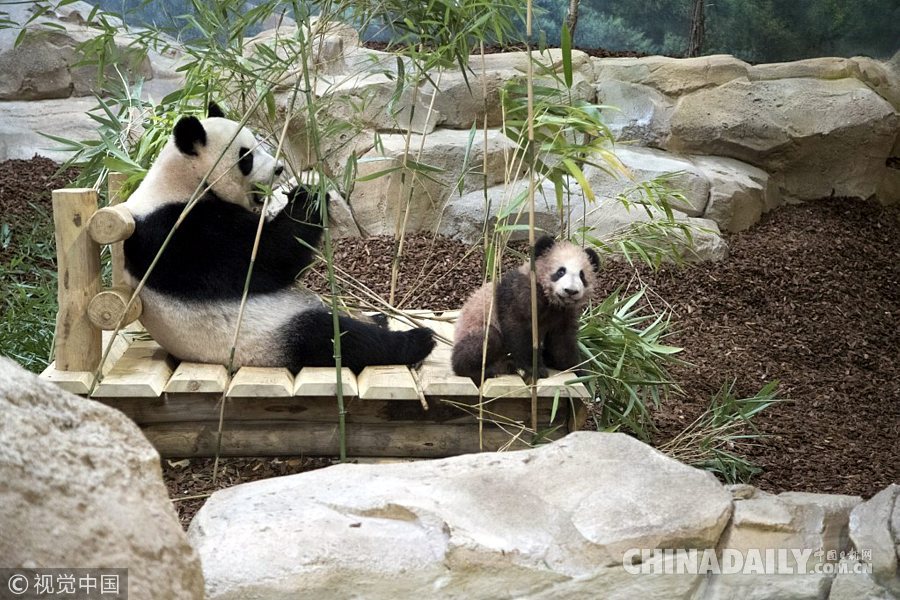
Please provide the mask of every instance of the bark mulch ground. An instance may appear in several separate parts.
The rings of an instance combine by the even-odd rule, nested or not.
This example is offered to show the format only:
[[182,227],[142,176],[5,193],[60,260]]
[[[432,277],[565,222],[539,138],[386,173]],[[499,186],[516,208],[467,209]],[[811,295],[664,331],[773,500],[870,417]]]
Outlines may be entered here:
[[[747,454],[764,471],[750,483],[773,492],[790,490],[870,496],[891,483],[900,481],[900,235],[900,210],[852,200],[832,199],[777,209],[746,233],[727,236],[732,255],[724,263],[666,267],[657,272],[613,262],[607,263],[601,278],[600,293],[607,293],[621,285],[649,285],[656,305],[669,305],[677,329],[670,342],[685,348],[683,358],[691,363],[672,372],[686,394],[672,398],[656,413],[659,441],[670,438],[700,413],[723,383],[734,379],[737,394],[750,396],[773,378],[781,381],[781,395],[791,401],[776,405],[758,417],[757,426],[767,436]],[[456,309],[481,279],[482,250],[447,239],[416,235],[408,237],[399,275],[397,305],[408,308]],[[212,486],[212,460],[164,461],[163,473],[172,498],[200,495],[237,483],[327,466],[331,459],[296,458],[220,460],[220,479]],[[49,178],[57,167],[52,161],[39,159],[0,163],[0,205],[4,221],[9,214],[30,214],[29,201],[49,208]],[[389,292],[392,238],[336,241],[335,263],[383,297]],[[185,525],[204,500],[178,500],[177,505]],[[324,290],[324,281],[317,271],[306,276],[311,287]],[[511,252],[507,265],[518,261]]]

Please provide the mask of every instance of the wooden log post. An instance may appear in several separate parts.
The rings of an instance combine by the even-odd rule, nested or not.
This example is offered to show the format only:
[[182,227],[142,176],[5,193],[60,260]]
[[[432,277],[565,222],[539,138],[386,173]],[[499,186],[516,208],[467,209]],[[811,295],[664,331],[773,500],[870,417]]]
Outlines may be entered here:
[[[116,241],[110,246],[112,263],[112,286],[116,287],[125,285],[124,272],[124,254],[123,245],[120,241]],[[127,178],[125,174],[116,172],[110,172],[107,179],[109,207],[116,206],[125,201],[122,189]],[[128,216],[131,220],[131,230],[128,235],[130,236],[133,231],[133,219],[130,214]]]
[[93,371],[98,367],[101,356],[101,331],[91,323],[88,317],[88,304],[100,290],[100,248],[88,233],[88,221],[98,208],[97,191],[88,189],[61,189],[52,191],[52,201],[57,251],[58,289],[58,309],[55,345],[55,359],[56,369],[62,371]]
[[128,308],[129,302],[133,293],[133,289],[127,286],[118,286],[101,291],[91,300],[88,309],[88,315],[91,322],[101,330],[114,330],[119,324],[123,327],[139,319],[142,312],[142,304],[139,296]]

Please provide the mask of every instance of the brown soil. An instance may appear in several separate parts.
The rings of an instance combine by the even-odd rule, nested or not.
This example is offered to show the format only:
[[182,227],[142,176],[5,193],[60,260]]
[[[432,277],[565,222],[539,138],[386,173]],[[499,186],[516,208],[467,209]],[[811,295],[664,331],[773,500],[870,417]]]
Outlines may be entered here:
[[[648,56],[646,53],[624,50],[611,50],[603,48],[585,48],[579,47],[574,49],[584,52],[590,56],[602,58],[636,58]],[[491,54],[526,51],[526,46],[523,44],[512,44],[503,46],[489,45],[484,48],[485,54]],[[365,47],[373,50],[384,51],[388,49],[388,44],[384,42],[368,41],[361,44]],[[474,52],[477,54],[481,50]]]
[[[669,304],[678,330],[670,341],[685,348],[683,358],[692,364],[674,369],[674,376],[686,391],[683,397],[672,397],[656,415],[660,440],[669,438],[701,411],[724,381],[735,379],[737,394],[752,395],[767,381],[780,379],[782,396],[791,399],[758,416],[758,426],[767,436],[748,455],[765,470],[752,482],[764,489],[856,494],[868,497],[900,478],[900,265],[896,246],[900,240],[900,211],[853,200],[833,199],[777,209],[748,232],[727,237],[732,256],[724,263],[665,268],[655,273],[638,268],[639,279],[652,288],[655,302]],[[481,278],[482,250],[441,238],[410,236],[406,241],[398,285],[398,306],[437,309],[458,308]],[[224,470],[216,486],[211,486],[211,460],[164,461],[164,475],[172,498],[208,493],[235,483],[306,470],[331,464],[328,459],[283,458],[279,459],[224,459],[219,464]],[[0,162],[0,205],[4,222],[9,214],[31,215],[30,201],[47,208],[55,164],[45,159]],[[336,264],[384,297],[389,291],[392,238],[375,238],[366,240],[339,240],[336,245]],[[610,262],[601,276],[602,294],[622,284],[637,285],[638,278],[628,265]],[[203,500],[177,502],[185,524]],[[321,274],[314,272],[307,277],[312,287],[324,289]],[[508,265],[518,262],[511,252]]]

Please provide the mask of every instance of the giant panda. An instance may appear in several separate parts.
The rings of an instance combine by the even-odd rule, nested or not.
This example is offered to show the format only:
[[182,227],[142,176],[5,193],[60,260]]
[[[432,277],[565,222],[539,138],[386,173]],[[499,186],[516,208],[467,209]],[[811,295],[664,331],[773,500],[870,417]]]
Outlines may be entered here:
[[[211,103],[206,119],[183,115],[176,124],[172,135],[127,204],[135,220],[134,234],[124,242],[126,276],[135,287],[148,270],[196,190],[209,188],[176,229],[139,294],[143,305],[141,321],[150,335],[166,350],[180,360],[238,366],[285,367],[294,372],[305,366],[334,366],[332,314],[321,298],[294,280],[314,260],[313,251],[323,234],[315,192],[301,185],[288,193],[285,207],[273,217],[265,219],[238,340],[232,360],[231,348],[252,250],[260,218],[258,214],[263,197],[259,186],[272,184],[284,167],[261,149],[252,131],[225,117],[219,107]],[[370,321],[339,314],[342,365],[358,373],[367,365],[414,364],[423,360],[434,347],[433,332],[425,327],[397,333]]]
[[[518,268],[506,272],[497,284],[490,282],[483,285],[464,304],[457,322],[451,361],[454,373],[480,381],[483,361],[485,378],[522,371],[532,379],[532,341],[530,260]],[[547,368],[568,370],[581,363],[577,340],[580,315],[590,298],[600,266],[599,257],[593,249],[580,247],[568,241],[557,242],[551,237],[542,237],[533,247],[537,287],[538,331],[539,348],[537,377],[547,377]],[[486,331],[488,341],[485,355],[484,344]]]

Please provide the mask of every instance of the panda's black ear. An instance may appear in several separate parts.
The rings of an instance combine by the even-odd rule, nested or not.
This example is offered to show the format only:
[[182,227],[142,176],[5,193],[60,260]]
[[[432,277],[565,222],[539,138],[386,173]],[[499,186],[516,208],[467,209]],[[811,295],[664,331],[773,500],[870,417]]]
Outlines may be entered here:
[[601,265],[599,256],[593,248],[587,247],[584,250],[588,257],[588,258],[592,265],[595,272],[599,273],[601,269]]
[[534,255],[536,259],[544,254],[555,244],[555,240],[550,236],[544,236],[537,240],[534,247]]
[[207,117],[214,118],[216,117],[221,118],[225,117],[223,110],[214,102],[210,102],[208,105]]
[[206,133],[198,118],[191,116],[181,117],[176,124],[174,130],[174,137],[176,145],[183,154],[194,156],[198,155],[197,146],[204,146],[207,140]]

